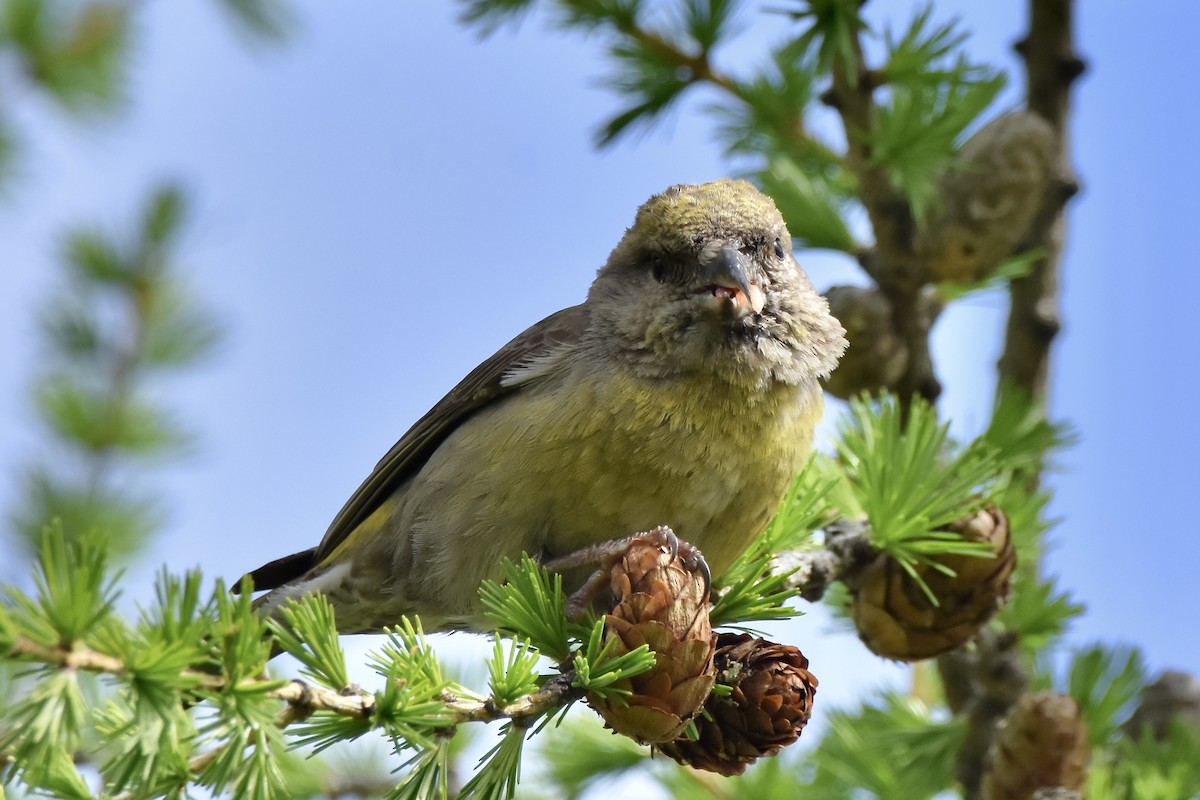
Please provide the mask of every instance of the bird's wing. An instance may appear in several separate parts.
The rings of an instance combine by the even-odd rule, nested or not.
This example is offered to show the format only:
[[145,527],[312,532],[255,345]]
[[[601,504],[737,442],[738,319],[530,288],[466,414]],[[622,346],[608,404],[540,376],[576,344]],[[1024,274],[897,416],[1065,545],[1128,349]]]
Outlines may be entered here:
[[476,411],[519,388],[524,381],[519,379],[506,381],[506,376],[552,352],[556,347],[577,341],[587,327],[588,311],[579,305],[556,312],[523,332],[478,366],[414,424],[379,462],[334,518],[319,546],[270,562],[247,575],[256,590],[273,589],[299,578],[326,558],[408,478],[419,470],[443,441]]
[[578,340],[587,326],[588,312],[582,304],[552,314],[521,333],[473,370],[408,430],[380,461],[335,517],[315,553],[314,565],[326,558],[408,478],[421,468],[440,444],[476,411],[519,388],[521,381],[503,381],[509,373],[547,354],[557,347]]

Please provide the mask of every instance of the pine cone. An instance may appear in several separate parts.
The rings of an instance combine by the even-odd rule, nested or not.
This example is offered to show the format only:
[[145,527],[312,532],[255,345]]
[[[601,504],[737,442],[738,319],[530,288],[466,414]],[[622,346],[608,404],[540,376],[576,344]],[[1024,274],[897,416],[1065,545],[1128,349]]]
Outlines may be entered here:
[[1154,738],[1160,741],[1167,737],[1173,720],[1178,720],[1200,734],[1200,681],[1188,673],[1177,670],[1166,670],[1154,681],[1142,689],[1138,706],[1123,727],[1127,736],[1136,739],[1140,738],[1145,728],[1149,727]]
[[[648,539],[634,539],[623,557],[611,569],[611,587],[618,604],[605,619],[605,638],[612,642],[618,656],[647,643],[657,658],[652,670],[614,684],[632,693],[624,698],[605,699],[591,693],[587,699],[615,731],[647,744],[673,740],[705,703],[715,679],[713,638],[709,621],[710,604],[706,577],[687,569],[681,557],[672,558],[668,547]],[[699,552],[681,542],[680,553]]]
[[1048,691],[1022,696],[1003,724],[991,749],[981,788],[981,800],[1030,800],[1039,789],[1059,787],[1082,795],[1086,784],[1086,768],[1090,750],[1087,730],[1076,704],[1070,697]]
[[1007,518],[999,508],[991,505],[951,525],[947,529],[959,532],[965,540],[991,543],[996,558],[955,555],[941,556],[937,561],[955,572],[952,577],[923,564],[914,567],[938,600],[938,605],[932,604],[919,585],[893,557],[882,553],[852,581],[853,600],[851,614],[861,638],[871,651],[883,657],[905,661],[921,660],[945,653],[967,642],[996,612],[1010,591],[1009,579],[1016,562]]
[[[901,335],[896,332],[892,317],[892,308],[886,296],[876,287],[840,285],[832,287],[825,293],[831,312],[845,328],[849,346],[835,369],[824,381],[825,388],[836,397],[849,399],[863,392],[877,393],[882,390],[895,388],[908,367],[908,348]],[[927,291],[920,296],[917,311],[924,319],[923,327],[928,328],[943,308],[935,292]]]
[[716,666],[719,681],[733,689],[727,697],[713,693],[705,705],[706,715],[696,718],[697,740],[681,739],[658,746],[659,750],[680,763],[725,775],[741,774],[757,758],[772,755],[798,739],[809,718],[818,681],[808,670],[808,661],[796,647],[769,642],[746,634],[722,633],[717,636]]
[[1050,124],[1034,112],[1018,111],[995,118],[967,140],[959,151],[959,163],[942,176],[939,186],[940,204],[930,219],[926,220],[916,241],[917,252],[924,257],[935,280],[947,280],[969,285],[978,282],[1016,249],[1026,235],[1045,198],[1055,172],[1055,133]]
[[908,351],[903,339],[895,330],[890,303],[876,287],[834,286],[825,293],[831,312],[844,327],[849,345],[837,367],[824,381],[825,388],[836,397],[848,399],[864,391],[877,392],[895,385],[902,376],[907,365]]

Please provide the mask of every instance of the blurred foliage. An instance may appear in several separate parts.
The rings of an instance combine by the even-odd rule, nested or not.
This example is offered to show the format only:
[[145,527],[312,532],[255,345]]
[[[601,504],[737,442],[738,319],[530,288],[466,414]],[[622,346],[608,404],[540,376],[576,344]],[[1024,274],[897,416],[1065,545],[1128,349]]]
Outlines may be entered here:
[[264,40],[283,40],[296,28],[296,17],[289,3],[284,0],[219,0],[220,5],[228,14],[234,24],[245,34],[251,37]]
[[1043,406],[1015,387],[1001,386],[997,392],[990,423],[980,438],[997,452],[1003,453],[1008,468],[992,499],[1007,513],[1017,557],[1011,597],[997,616],[1002,627],[1018,635],[1018,641],[1028,660],[1032,660],[1035,654],[1056,643],[1073,619],[1083,614],[1086,607],[1072,599],[1069,593],[1059,587],[1057,577],[1044,571],[1042,557],[1051,545],[1049,533],[1058,520],[1046,517],[1050,494],[1031,478],[1056,467],[1058,455],[1077,441],[1077,434],[1068,424],[1047,420]]
[[836,711],[829,715],[830,729],[812,756],[814,771],[811,783],[805,787],[803,796],[829,799],[853,796],[883,800],[900,797],[924,800],[954,787],[954,761],[964,733],[962,721],[936,721],[932,711],[919,701],[896,694],[887,694],[876,703],[866,703],[856,712]]
[[1067,667],[1065,676],[1059,680],[1078,704],[1087,723],[1094,751],[1087,789],[1088,797],[1095,800],[1194,800],[1200,797],[1200,730],[1194,708],[1195,698],[1174,698],[1175,705],[1157,706],[1152,713],[1167,713],[1160,730],[1149,724],[1141,730],[1133,730],[1130,723],[1136,706],[1140,712],[1147,703],[1146,687],[1149,679],[1143,654],[1135,647],[1097,644],[1074,653]]
[[861,33],[868,30],[868,26],[860,11],[861,4],[839,0],[797,0],[795,8],[786,11],[793,21],[802,24],[801,31],[797,41],[801,47],[816,46],[818,54],[818,66],[824,72],[831,72],[837,64],[846,70],[851,81],[858,79],[860,45],[859,40]]
[[881,71],[887,95],[879,110],[878,125],[871,138],[873,159],[887,170],[898,189],[905,195],[920,219],[936,200],[937,177],[954,163],[957,146],[967,128],[987,110],[1007,82],[1002,72],[970,61],[964,46],[968,38],[954,22],[932,27],[932,5],[928,5],[914,16],[906,32],[897,39],[889,30],[885,35],[887,55]]
[[[139,550],[164,519],[160,495],[143,485],[144,468],[187,452],[193,437],[159,398],[161,377],[194,368],[215,349],[221,330],[212,314],[196,303],[176,261],[187,205],[182,189],[166,184],[152,190],[132,236],[122,238],[88,226],[67,232],[61,246],[62,279],[50,302],[41,311],[39,373],[33,377],[33,406],[50,439],[22,471],[20,501],[9,512],[13,540],[29,553],[43,526],[57,518],[71,534],[92,530],[105,531],[113,552],[126,557]],[[76,118],[117,113],[125,97],[128,55],[135,44],[140,4],[110,0],[0,0],[0,54],[6,56],[1,66],[15,71],[10,86],[27,85]],[[284,0],[220,0],[238,28],[259,39],[282,37],[291,27],[292,14]],[[20,136],[7,121],[7,109],[0,104],[0,186],[12,174]]]
[[811,178],[812,172],[804,169],[790,157],[782,155],[771,158],[767,168],[757,176],[764,189],[775,201],[793,236],[793,247],[822,248],[853,254],[859,247],[842,215],[843,201],[835,196],[832,182]]
[[1088,797],[1092,800],[1195,800],[1200,797],[1200,732],[1178,721],[1171,726],[1167,736],[1162,741],[1149,736],[1136,739],[1122,739],[1112,748],[1094,760],[1089,774]]
[[[12,71],[13,75],[0,75],[7,88],[23,84],[42,94],[56,107],[79,119],[119,113],[126,99],[129,55],[137,47],[138,17],[145,5],[127,0],[0,0],[0,70]],[[216,0],[237,28],[253,40],[281,40],[294,28],[294,17],[286,0]],[[9,121],[12,94],[0,95],[0,188],[12,175],[19,151],[20,136]]]
[[163,186],[152,194],[131,237],[123,241],[97,229],[81,228],[67,234],[63,246],[64,283],[41,315],[43,353],[34,386],[35,408],[52,441],[24,473],[20,505],[12,512],[16,540],[30,550],[47,522],[60,518],[64,530],[75,533],[96,529],[107,533],[114,552],[125,556],[137,551],[161,522],[161,506],[156,493],[144,490],[136,466],[161,464],[164,458],[185,452],[192,437],[155,396],[159,377],[193,367],[212,351],[219,339],[219,327],[210,314],[191,300],[175,260],[185,214],[185,197],[177,187]]
[[550,738],[566,733],[570,742],[582,743],[584,754],[567,745],[545,747],[549,778],[554,781],[552,796],[576,798],[587,788],[600,787],[638,766],[645,769],[673,796],[682,800],[755,798],[762,800],[873,798],[927,800],[953,787],[953,762],[963,735],[962,723],[939,720],[933,711],[918,701],[895,694],[886,694],[854,711],[835,711],[826,715],[829,728],[817,746],[803,753],[786,753],[757,762],[741,776],[726,778],[682,767],[666,759],[638,760],[636,752],[619,743],[606,741],[620,738],[580,731],[583,726],[570,726]]
[[[48,646],[92,630],[103,637],[114,594],[112,583],[95,584],[109,552],[126,559],[139,549],[162,520],[161,494],[146,487],[147,469],[187,450],[192,438],[158,397],[160,377],[192,368],[214,349],[221,335],[213,317],[192,299],[176,259],[187,204],[182,191],[170,185],[152,190],[132,236],[118,237],[93,228],[75,228],[61,244],[62,277],[40,315],[41,351],[30,393],[47,438],[23,470],[15,507],[9,509],[8,542],[30,554],[50,524],[39,586],[40,608],[11,589],[0,611],[0,651],[5,651],[13,613],[34,639]],[[180,657],[149,649],[135,635],[128,641],[132,680],[142,682],[137,704],[126,708],[114,703],[122,689],[101,686],[86,672],[45,667],[30,673],[0,663],[0,798],[6,781],[21,772],[56,797],[93,797],[75,763],[109,761],[117,784],[183,773],[187,727],[180,719],[178,698],[162,692],[163,671],[178,670]],[[42,100],[74,122],[113,117],[126,107],[129,56],[137,48],[145,4],[119,0],[0,0],[0,189],[6,189],[21,166],[21,133],[12,122],[15,103]],[[279,0],[222,0],[242,27],[257,36],[283,33],[288,8]],[[75,548],[98,569],[73,566],[67,573],[53,571],[72,561],[65,554]],[[134,746],[118,752],[113,744],[135,729]],[[92,530],[108,537],[103,549],[85,543]],[[177,635],[195,635],[195,625],[178,629]],[[19,193],[8,191],[6,199],[19,201]]]
[[1068,670],[1066,691],[1077,703],[1087,726],[1093,747],[1101,748],[1115,743],[1121,736],[1121,727],[1130,717],[1136,704],[1138,694],[1149,680],[1141,652],[1136,647],[1095,645],[1074,653]]
[[559,728],[548,730],[536,752],[542,757],[542,770],[546,771],[545,783],[553,789],[551,796],[569,800],[577,800],[590,790],[645,766],[648,762],[648,750],[627,738],[597,725],[583,714],[568,715]]
[[0,13],[0,49],[6,50],[25,78],[36,85],[65,110],[74,113],[113,111],[123,97],[126,58],[129,50],[131,29],[130,8],[119,2],[74,3],[67,0],[4,0]]

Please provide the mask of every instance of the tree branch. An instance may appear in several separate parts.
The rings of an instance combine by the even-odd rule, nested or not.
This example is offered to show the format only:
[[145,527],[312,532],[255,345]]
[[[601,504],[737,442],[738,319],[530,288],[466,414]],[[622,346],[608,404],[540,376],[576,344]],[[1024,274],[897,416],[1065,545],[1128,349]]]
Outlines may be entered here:
[[656,32],[637,26],[622,30],[626,35],[662,56],[670,62],[689,71],[692,82],[706,82],[735,95],[740,94],[736,83],[728,76],[713,69],[708,57],[708,52],[703,50],[696,54],[687,53]]
[[868,528],[865,524],[842,518],[825,528],[825,546],[818,550],[800,551],[794,550],[778,552],[771,565],[771,573],[775,575],[788,575],[786,587],[798,590],[801,597],[810,602],[818,602],[834,582],[850,578],[865,567],[878,555],[878,551],[870,542]]
[[448,692],[443,694],[441,698],[454,718],[454,724],[469,722],[489,722],[507,718],[522,726],[527,726],[547,712],[559,708],[583,697],[586,692],[572,685],[573,672],[549,679],[542,688],[502,707],[497,707],[491,698],[482,701],[460,698]]
[[[584,691],[572,685],[573,672],[552,678],[540,689],[499,708],[491,698],[481,699],[465,698],[450,692],[444,692],[441,698],[450,717],[450,725],[510,719],[519,724],[527,724],[547,712],[583,697]],[[370,719],[375,711],[375,696],[353,685],[339,691],[313,685],[300,679],[292,679],[277,688],[266,691],[265,695],[289,704],[277,721],[280,727],[305,719],[314,712],[323,711],[355,719]],[[68,647],[48,647],[19,636],[2,658],[51,664],[66,668],[119,676],[126,673],[125,662],[78,644]],[[185,670],[182,675],[207,691],[220,691],[229,685],[223,677],[196,670]],[[259,681],[246,681],[247,686]]]
[[974,649],[961,648],[938,658],[937,665],[949,708],[954,715],[964,717],[967,724],[966,736],[957,756],[956,776],[964,788],[966,800],[977,800],[988,756],[998,726],[1028,686],[1029,677],[1020,659],[1015,635],[986,628],[976,637]]
[[841,118],[847,141],[846,164],[858,181],[860,199],[868,215],[875,237],[875,245],[870,252],[861,254],[859,260],[890,302],[894,330],[907,347],[908,357],[905,372],[894,388],[905,412],[915,394],[933,403],[941,393],[941,386],[935,375],[929,348],[929,333],[934,319],[920,312],[920,292],[928,280],[928,267],[914,250],[916,223],[912,207],[890,178],[884,165],[875,160],[871,145],[877,112],[873,96],[878,73],[868,68],[863,55],[860,37],[856,33],[852,39],[856,63],[851,70],[841,56],[835,56],[832,65],[832,87],[822,99],[836,110]]
[[[747,106],[753,106],[753,101],[733,77],[717,69],[712,63],[707,50],[702,50],[698,53],[687,52],[656,31],[635,24],[618,27],[619,32],[661,56],[668,62],[686,71],[690,84],[707,84],[734,98]],[[809,133],[803,122],[803,118],[799,113],[793,123],[780,129],[779,134],[806,148],[819,150],[831,161],[841,161],[841,157]]]
[[842,121],[847,143],[846,163],[859,183],[859,197],[868,215],[876,240],[876,272],[871,274],[884,290],[903,288],[914,295],[925,282],[924,272],[913,252],[915,221],[911,207],[892,182],[883,164],[877,163],[872,153],[871,142],[877,111],[873,96],[875,83],[864,78],[870,73],[863,57],[860,38],[856,34],[853,39],[856,64],[852,73],[858,78],[852,81],[848,67],[840,56],[835,56],[832,65],[832,88],[822,99],[837,111]]
[[1029,275],[1011,281],[1011,305],[1006,332],[1005,349],[998,366],[1001,379],[1021,387],[1033,397],[1041,399],[1046,397],[1051,345],[1060,328],[1058,304],[1059,266],[1064,236],[1064,204],[1078,188],[1067,159],[1067,129],[1071,86],[1084,70],[1084,61],[1075,53],[1072,35],[1072,0],[1030,0],[1030,33],[1014,47],[1023,58],[1027,77],[1027,108],[1048,120],[1057,135],[1055,160],[1061,177],[1046,198],[1025,248],[1040,248],[1044,255],[1034,265]]

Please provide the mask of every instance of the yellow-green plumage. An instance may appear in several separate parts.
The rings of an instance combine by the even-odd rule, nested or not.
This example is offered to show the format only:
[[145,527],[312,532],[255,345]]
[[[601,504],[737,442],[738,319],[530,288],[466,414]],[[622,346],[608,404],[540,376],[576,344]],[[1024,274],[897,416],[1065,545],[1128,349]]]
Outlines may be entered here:
[[[648,200],[596,279],[585,303],[554,315],[515,339],[469,377],[410,431],[384,460],[339,516],[304,572],[282,582],[261,602],[269,612],[288,596],[317,589],[330,595],[342,631],[374,631],[406,613],[419,613],[427,628],[480,625],[479,581],[497,575],[500,560],[527,552],[546,559],[664,523],[701,550],[715,572],[723,569],[764,528],[790,479],[806,457],[822,403],[817,378],[831,369],[844,346],[841,329],[790,256],[790,241],[772,202],[745,182],[724,181],[673,188]],[[760,296],[761,313],[739,285]]]
[[771,199],[741,181],[721,180],[689,187],[687,191],[675,193],[665,192],[650,199],[639,209],[635,219],[634,228],[642,239],[655,241],[665,247],[688,247],[694,245],[696,238],[712,239],[730,231],[746,234],[759,230],[780,217]]

